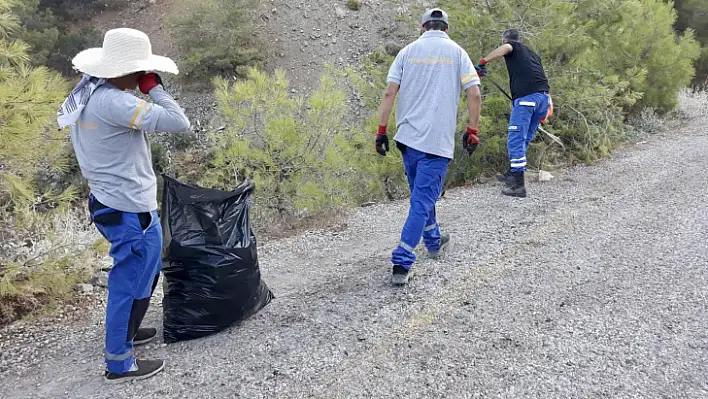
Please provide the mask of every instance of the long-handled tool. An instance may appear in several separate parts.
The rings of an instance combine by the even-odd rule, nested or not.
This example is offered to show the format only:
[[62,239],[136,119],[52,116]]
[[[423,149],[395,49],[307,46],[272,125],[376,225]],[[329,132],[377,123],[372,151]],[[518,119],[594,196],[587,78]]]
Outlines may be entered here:
[[[547,131],[544,129],[539,125],[538,129],[545,134],[564,149],[565,149],[565,147],[563,143],[560,139],[560,138]],[[490,78],[485,76],[483,79],[490,81],[496,88],[506,96],[509,100],[513,102],[513,100],[511,96],[498,84],[493,80]]]

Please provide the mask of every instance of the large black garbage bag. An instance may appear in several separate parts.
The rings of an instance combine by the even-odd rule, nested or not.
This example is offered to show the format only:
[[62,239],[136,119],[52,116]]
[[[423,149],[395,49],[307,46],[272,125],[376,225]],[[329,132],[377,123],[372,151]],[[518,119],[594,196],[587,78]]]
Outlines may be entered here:
[[164,240],[163,255],[164,295],[163,303],[164,321],[164,341],[169,343],[203,337],[220,331],[256,313],[271,301],[273,294],[261,278],[257,254],[256,239],[252,231],[249,218],[250,201],[254,187],[252,183],[245,183],[233,191],[224,191],[189,185],[164,175],[163,203],[161,220]]

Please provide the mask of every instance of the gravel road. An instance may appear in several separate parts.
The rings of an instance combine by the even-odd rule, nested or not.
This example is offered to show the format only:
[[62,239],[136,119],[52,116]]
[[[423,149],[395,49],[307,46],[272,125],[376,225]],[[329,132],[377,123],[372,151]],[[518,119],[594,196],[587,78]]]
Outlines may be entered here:
[[[112,387],[102,383],[103,314],[100,305],[74,322],[49,326],[39,322],[18,323],[0,332],[0,390],[2,398],[362,398],[708,398],[708,213],[705,157],[708,152],[706,121],[696,120],[680,132],[660,135],[632,147],[597,165],[556,172],[553,182],[530,184],[531,197],[522,200],[502,197],[496,184],[448,191],[439,208],[440,220],[454,240],[446,256],[437,261],[422,261],[409,288],[390,288],[388,258],[406,214],[406,202],[363,208],[349,217],[344,231],[313,233],[260,245],[263,274],[277,297],[267,308],[241,325],[209,338],[166,346],[162,342],[139,349],[139,356],[166,358],[166,371],[149,381]],[[160,326],[159,296],[150,310],[147,323]]]

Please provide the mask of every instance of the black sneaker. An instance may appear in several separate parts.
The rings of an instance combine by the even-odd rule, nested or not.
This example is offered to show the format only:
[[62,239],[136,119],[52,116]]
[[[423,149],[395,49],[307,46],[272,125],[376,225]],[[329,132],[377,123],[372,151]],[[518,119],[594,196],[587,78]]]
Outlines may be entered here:
[[133,343],[135,345],[143,345],[148,343],[154,340],[157,336],[157,330],[154,328],[139,328],[134,338]]
[[161,372],[164,368],[164,360],[136,360],[137,370],[128,372],[123,374],[118,374],[112,373],[106,370],[105,375],[105,379],[107,383],[119,383],[147,379]]
[[411,276],[412,276],[412,272],[399,265],[394,265],[393,267],[391,281],[392,285],[397,286],[401,286],[407,284]]
[[512,172],[513,182],[511,185],[508,185],[502,189],[502,194],[507,196],[516,197],[526,197],[527,195],[525,185],[524,172]]
[[429,251],[428,256],[430,257],[428,258],[436,259],[440,257],[450,244],[450,235],[448,234],[442,234],[441,237],[441,245],[439,249],[435,251]]

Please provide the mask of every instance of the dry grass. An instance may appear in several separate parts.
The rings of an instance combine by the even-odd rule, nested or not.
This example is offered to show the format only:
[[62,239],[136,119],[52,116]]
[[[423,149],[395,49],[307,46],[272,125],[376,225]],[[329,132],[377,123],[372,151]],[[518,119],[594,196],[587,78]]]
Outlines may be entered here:
[[361,2],[358,0],[348,0],[347,4],[347,8],[348,8],[353,11],[357,11],[360,10],[361,6]]
[[644,139],[646,134],[652,134],[661,133],[667,131],[681,129],[684,125],[693,120],[704,117],[708,114],[708,92],[707,88],[684,88],[679,93],[679,105],[677,109],[665,115],[660,115],[650,109],[645,109],[639,114],[635,116],[628,122],[633,130],[627,134],[630,139]]
[[708,116],[708,87],[704,87],[700,89],[692,89],[686,88],[681,90],[679,94],[679,115],[684,118],[693,119]]
[[85,280],[95,271],[111,263],[107,257],[108,245],[92,225],[88,225],[88,217],[84,208],[75,208],[66,212],[52,212],[41,214],[31,214],[21,221],[3,215],[3,232],[12,229],[12,236],[4,234],[5,240],[0,258],[0,326],[72,298],[76,284]]
[[646,108],[639,113],[640,114],[635,116],[629,121],[631,126],[638,130],[641,134],[651,134],[658,133],[664,130],[666,125],[666,119],[656,113],[653,109]]

